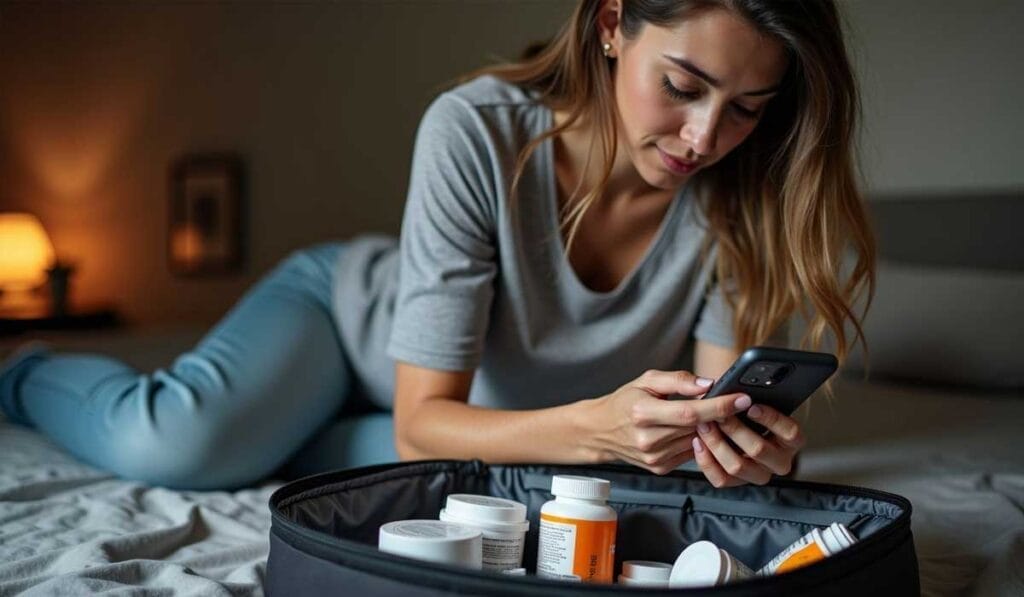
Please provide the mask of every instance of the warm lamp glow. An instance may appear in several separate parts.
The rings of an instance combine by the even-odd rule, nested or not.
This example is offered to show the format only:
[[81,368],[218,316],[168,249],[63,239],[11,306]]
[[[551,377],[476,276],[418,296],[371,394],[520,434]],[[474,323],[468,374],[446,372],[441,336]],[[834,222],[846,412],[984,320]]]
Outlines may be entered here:
[[45,283],[47,275],[46,270],[54,264],[54,249],[41,223],[35,216],[25,213],[0,213],[0,290],[22,291],[37,287]]

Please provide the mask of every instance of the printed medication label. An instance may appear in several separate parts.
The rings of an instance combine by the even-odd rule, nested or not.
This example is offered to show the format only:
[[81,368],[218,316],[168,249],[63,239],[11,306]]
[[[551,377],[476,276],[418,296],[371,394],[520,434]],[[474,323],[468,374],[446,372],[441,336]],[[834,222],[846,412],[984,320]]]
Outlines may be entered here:
[[791,554],[779,565],[776,574],[783,573],[809,564],[824,559],[826,555],[817,544],[812,542]]
[[537,575],[546,578],[591,582],[612,582],[613,575],[616,521],[593,521],[569,519],[543,514],[540,519]]

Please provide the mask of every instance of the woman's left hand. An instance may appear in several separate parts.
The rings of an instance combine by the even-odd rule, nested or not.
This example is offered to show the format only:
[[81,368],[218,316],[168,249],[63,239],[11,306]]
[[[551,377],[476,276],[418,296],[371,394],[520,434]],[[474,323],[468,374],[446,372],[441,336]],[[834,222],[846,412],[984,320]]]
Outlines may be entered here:
[[[763,437],[734,416],[698,426],[698,436],[693,439],[694,456],[702,472],[715,487],[726,487],[751,483],[762,485],[768,482],[773,474],[786,475],[791,471],[795,455],[805,444],[798,422],[765,405],[753,405],[746,412],[748,417],[768,429],[771,433]],[[727,441],[727,437],[739,448],[740,453]]]

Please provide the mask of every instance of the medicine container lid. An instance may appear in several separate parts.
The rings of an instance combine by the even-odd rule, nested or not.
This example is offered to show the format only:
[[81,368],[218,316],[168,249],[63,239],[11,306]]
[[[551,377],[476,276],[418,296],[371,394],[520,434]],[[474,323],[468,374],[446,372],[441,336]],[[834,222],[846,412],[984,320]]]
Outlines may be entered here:
[[698,541],[685,548],[676,560],[670,575],[670,587],[681,587],[714,586],[722,581],[726,566],[725,558],[719,548],[709,541]]
[[403,541],[419,541],[431,543],[443,543],[464,541],[483,536],[481,532],[468,526],[436,520],[401,520],[387,523],[380,527],[380,533],[382,538],[386,536],[399,539]]
[[610,494],[610,484],[608,480],[592,477],[569,475],[553,475],[552,480],[551,493],[556,496],[583,499],[592,499],[607,500]]
[[457,518],[506,523],[519,523],[526,519],[527,510],[525,505],[514,500],[481,495],[465,494],[452,494],[447,496],[445,509],[449,515]]
[[668,583],[672,569],[672,565],[667,563],[639,560],[632,560],[623,562],[621,574],[633,580],[642,581],[658,581]]

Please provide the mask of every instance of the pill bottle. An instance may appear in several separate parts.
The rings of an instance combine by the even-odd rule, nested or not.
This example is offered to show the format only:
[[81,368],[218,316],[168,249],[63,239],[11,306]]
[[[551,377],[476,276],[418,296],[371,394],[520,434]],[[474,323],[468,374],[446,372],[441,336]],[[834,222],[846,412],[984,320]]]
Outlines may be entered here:
[[520,568],[506,569],[500,571],[500,573],[505,575],[512,576],[526,576],[526,569],[521,567]]
[[730,554],[709,541],[698,541],[690,545],[682,551],[672,568],[668,585],[672,588],[718,586],[751,578],[755,576],[754,572]]
[[610,482],[604,479],[567,475],[555,475],[552,479],[551,493],[556,497],[542,506],[540,518],[537,563],[537,577],[573,581],[608,583],[613,581],[614,555],[617,521],[617,514],[606,502],[610,492]]
[[417,559],[461,566],[476,569],[482,569],[482,533],[474,528],[436,520],[405,520],[386,523],[380,527],[378,547],[381,551]]
[[452,494],[447,497],[445,507],[440,511],[439,520],[460,524],[474,528],[482,532],[482,561],[484,570],[501,571],[521,567],[526,535],[530,524],[526,519],[526,506],[516,501],[488,496],[465,494]]
[[623,585],[657,587],[668,587],[672,565],[667,563],[638,560],[623,561],[622,571],[618,578],[618,582]]
[[833,523],[828,527],[821,529],[815,528],[782,551],[756,573],[760,576],[769,576],[789,571],[823,559],[854,544],[857,540],[844,524],[838,523]]

